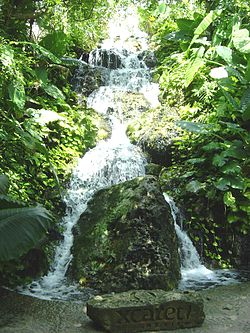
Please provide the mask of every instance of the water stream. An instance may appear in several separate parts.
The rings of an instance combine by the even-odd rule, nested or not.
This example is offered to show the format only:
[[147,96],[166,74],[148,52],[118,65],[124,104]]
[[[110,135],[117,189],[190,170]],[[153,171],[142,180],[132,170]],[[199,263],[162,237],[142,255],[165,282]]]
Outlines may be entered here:
[[[122,94],[131,93],[140,94],[146,98],[152,107],[159,105],[158,96],[159,90],[158,85],[150,81],[150,73],[143,60],[139,58],[139,53],[147,49],[146,35],[138,29],[138,19],[134,11],[125,13],[119,13],[110,24],[110,37],[104,41],[100,48],[91,52],[89,59],[89,66],[93,68],[99,67],[103,75],[103,85],[91,93],[88,98],[87,104],[98,112],[105,115],[109,120],[112,131],[111,137],[107,141],[102,141],[94,148],[86,153],[79,161],[77,166],[73,172],[70,184],[64,199],[67,209],[61,223],[64,230],[64,239],[56,250],[54,262],[48,274],[19,291],[23,293],[44,299],[68,299],[80,296],[77,285],[68,284],[65,275],[71,260],[71,249],[73,242],[72,229],[87,206],[94,193],[101,189],[145,174],[145,159],[139,148],[131,144],[126,135],[126,120],[122,112]],[[200,283],[218,280],[218,275],[204,267],[200,262],[198,254],[187,234],[182,231],[176,221],[178,211],[171,198],[165,194],[165,198],[171,208],[172,214],[175,221],[176,232],[180,241],[180,252],[182,259],[182,280],[180,288],[194,285],[196,280]]]
[[163,193],[164,197],[167,203],[169,204],[174,222],[176,232],[179,242],[179,250],[181,262],[181,280],[179,284],[179,289],[197,289],[206,288],[217,285],[222,285],[226,284],[237,283],[238,277],[238,273],[231,270],[211,270],[205,267],[201,262],[200,257],[197,251],[188,235],[182,228],[183,223],[182,222],[183,218],[178,208],[172,198],[166,193]]

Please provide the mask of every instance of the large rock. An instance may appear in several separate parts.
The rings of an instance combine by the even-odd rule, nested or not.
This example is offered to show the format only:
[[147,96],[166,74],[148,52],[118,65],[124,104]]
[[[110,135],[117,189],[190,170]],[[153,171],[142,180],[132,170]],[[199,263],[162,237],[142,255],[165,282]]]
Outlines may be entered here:
[[96,323],[109,332],[130,333],[144,331],[172,330],[180,328],[189,328],[199,326],[203,323],[205,316],[203,310],[203,302],[200,296],[193,292],[186,293],[168,292],[161,290],[154,290],[150,291],[142,290],[130,291],[118,294],[113,294],[101,296],[97,296],[87,303],[87,315]]
[[177,241],[174,226],[169,207],[165,201],[155,177],[151,176],[137,178],[98,192],[89,203],[87,209],[82,215],[76,227],[73,249],[73,258],[70,270],[71,276],[79,281],[84,285],[95,288],[103,292],[118,291],[126,291],[130,289],[161,289],[170,290],[177,286],[180,275],[180,268]]
[[109,114],[112,114],[119,118],[123,121],[126,121],[134,119],[138,119],[139,118],[141,114],[150,109],[150,103],[145,99],[144,95],[140,93],[128,92],[114,92],[113,96],[113,100],[115,105],[120,105],[119,109],[117,110],[116,111],[110,108]]
[[145,110],[145,112],[141,113],[136,117],[130,118],[127,133],[132,142],[140,146],[148,155],[150,162],[164,166],[169,166],[171,163],[171,157],[173,149],[173,143],[175,138],[180,134],[180,130],[175,123],[180,119],[177,108],[162,105],[161,107]]

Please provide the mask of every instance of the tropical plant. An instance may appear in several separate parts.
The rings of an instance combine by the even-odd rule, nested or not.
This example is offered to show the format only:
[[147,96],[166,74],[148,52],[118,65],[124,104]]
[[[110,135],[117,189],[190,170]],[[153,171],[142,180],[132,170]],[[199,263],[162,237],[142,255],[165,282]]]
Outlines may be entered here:
[[0,249],[0,262],[8,261],[10,260],[19,258],[40,242],[45,235],[51,223],[52,217],[50,213],[44,208],[42,206],[28,207],[23,203],[15,201],[7,195],[8,183],[8,178],[4,175],[0,175]]

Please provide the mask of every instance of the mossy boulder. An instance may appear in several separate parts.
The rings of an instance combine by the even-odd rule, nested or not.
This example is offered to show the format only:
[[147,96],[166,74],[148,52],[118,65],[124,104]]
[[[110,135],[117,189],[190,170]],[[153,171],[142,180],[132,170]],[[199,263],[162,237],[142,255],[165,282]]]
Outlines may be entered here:
[[131,118],[128,125],[127,133],[132,142],[140,146],[148,155],[150,161],[163,166],[169,166],[171,163],[171,157],[174,139],[180,134],[180,130],[175,123],[180,119],[177,108],[169,107],[163,105],[163,106],[153,109],[149,109],[144,112],[139,114],[136,118]]
[[81,216],[75,230],[75,237],[73,247],[73,259],[68,273],[85,286],[97,289],[102,292],[125,291],[132,289],[158,289],[170,290],[177,286],[180,276],[180,268],[177,239],[169,207],[165,201],[158,183],[154,176],[145,176],[128,181],[97,192],[89,203],[87,209]]

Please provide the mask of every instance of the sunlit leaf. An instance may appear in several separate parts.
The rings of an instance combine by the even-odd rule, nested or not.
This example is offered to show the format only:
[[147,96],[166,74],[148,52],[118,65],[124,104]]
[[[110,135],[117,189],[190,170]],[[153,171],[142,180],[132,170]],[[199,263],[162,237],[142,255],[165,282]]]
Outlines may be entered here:
[[207,126],[205,124],[192,122],[186,121],[178,121],[177,120],[176,125],[181,127],[181,128],[194,133],[203,133],[207,131]]
[[10,46],[6,45],[2,45],[0,51],[0,60],[4,66],[9,67],[13,65],[14,63],[14,52],[12,48]]
[[56,99],[65,99],[65,97],[61,90],[56,87],[55,85],[51,84],[42,84],[41,86],[47,94],[51,96]]
[[233,37],[233,41],[235,48],[239,51],[243,53],[250,53],[250,44],[249,31],[246,29],[240,29],[236,31],[235,31],[232,37]]
[[225,193],[223,197],[224,203],[225,205],[230,207],[232,208],[236,207],[235,206],[236,201],[234,196],[233,196],[232,192],[229,191]]
[[23,85],[19,82],[13,82],[9,84],[8,88],[9,96],[12,102],[20,109],[21,109],[24,107],[26,100],[25,90]]
[[44,47],[44,48],[48,50],[55,55],[55,56],[60,57],[64,56],[67,50],[68,44],[68,36],[62,31],[52,31],[54,32],[48,34],[44,37],[42,39],[40,42],[40,45]]
[[34,114],[36,121],[43,125],[47,123],[56,121],[61,120],[65,122],[67,121],[67,119],[56,112],[54,111],[42,109],[37,110],[33,109]]
[[195,76],[199,70],[204,64],[204,60],[202,58],[198,57],[197,57],[190,63],[186,70],[185,79],[185,87],[188,87],[192,82]]
[[200,164],[204,162],[205,161],[207,160],[204,158],[191,158],[193,159],[188,159],[187,162],[191,164]]
[[196,39],[207,29],[214,20],[216,18],[221,14],[221,11],[219,10],[215,11],[211,11],[206,15],[198,26],[195,30],[194,32],[194,36],[191,42],[190,47],[194,42],[195,44]]
[[158,7],[157,10],[159,14],[164,14],[167,8],[167,5],[165,3],[161,3]]
[[203,184],[196,180],[194,180],[190,182],[186,185],[186,190],[189,192],[195,193],[202,189],[204,186]]
[[226,62],[229,64],[231,64],[233,60],[232,56],[233,56],[232,48],[231,50],[229,47],[223,46],[217,46],[216,49],[217,54]]

